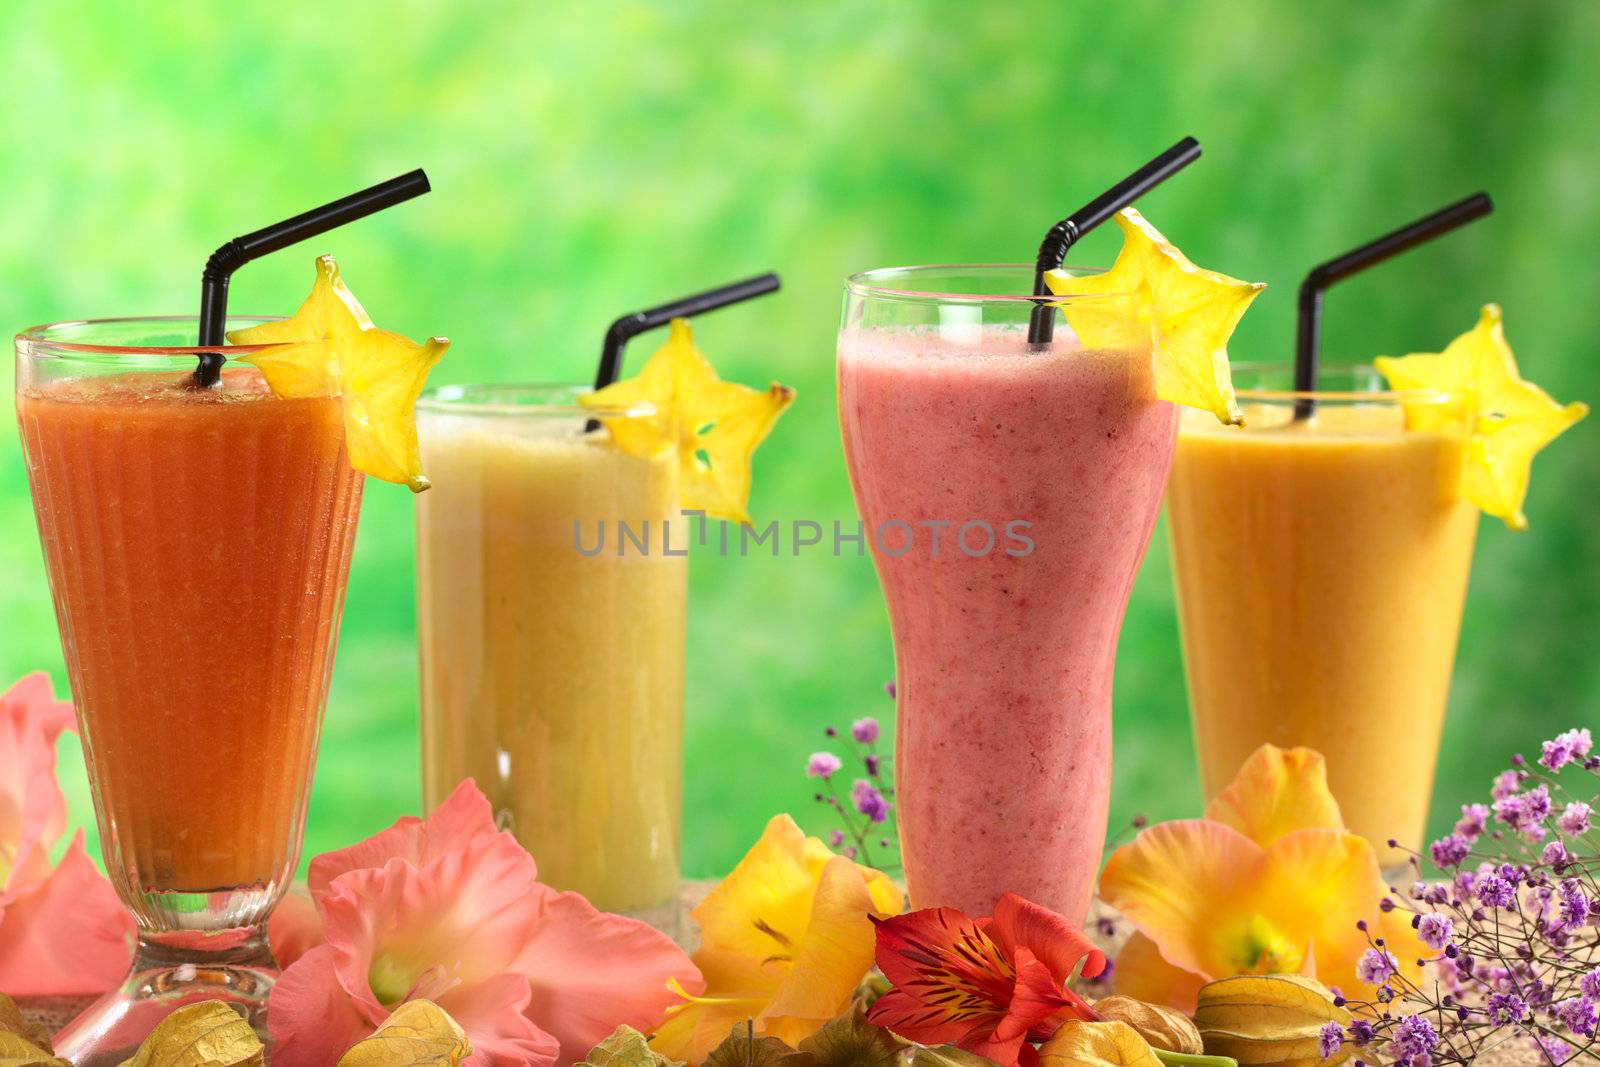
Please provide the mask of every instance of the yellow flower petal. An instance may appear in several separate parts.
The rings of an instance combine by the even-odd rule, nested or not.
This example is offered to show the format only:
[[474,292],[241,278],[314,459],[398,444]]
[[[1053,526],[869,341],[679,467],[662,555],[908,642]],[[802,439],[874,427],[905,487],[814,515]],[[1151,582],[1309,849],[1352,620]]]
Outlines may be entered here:
[[689,321],[677,318],[671,322],[668,341],[647,362],[638,374],[580,399],[590,409],[628,409],[647,404],[656,414],[651,418],[600,418],[620,448],[634,455],[653,458],[667,448],[676,448],[680,467],[679,504],[687,510],[703,510],[708,517],[746,523],[752,456],[794,397],[794,390],[774,382],[766,391],[722,381],[694,344]]
[[732,953],[703,949],[695,953],[694,959],[708,990],[700,996],[691,996],[678,989],[685,1001],[668,1009],[667,1018],[656,1030],[650,1041],[651,1048],[670,1059],[698,1064],[725,1039],[734,1024],[759,1016],[775,989],[780,976],[778,968]]
[[1262,848],[1230,826],[1202,820],[1183,820],[1154,825],[1112,853],[1100,878],[1100,896],[1159,946],[1162,957],[1177,968],[1211,979],[1235,973],[1237,945],[1250,936],[1250,900],[1265,857]]
[[1281,749],[1269,743],[1258,748],[1246,761],[1228,787],[1207,806],[1204,818],[1231,826],[1265,848],[1286,834],[1299,829],[1321,828],[1341,831],[1345,829],[1338,805],[1327,785],[1325,761],[1319,752],[1305,748]]
[[[1305,829],[1286,834],[1267,849],[1267,863],[1257,890],[1257,909],[1268,914],[1286,939],[1315,962],[1315,975],[1327,984],[1346,986],[1354,979],[1354,963],[1367,943],[1356,923],[1377,918],[1382,884],[1377,857],[1370,843],[1357,835],[1325,829]],[[1304,959],[1291,961],[1295,966],[1260,969],[1265,973],[1278,970],[1288,974],[1301,969]]]
[[1577,402],[1561,405],[1542,389],[1520,377],[1513,353],[1504,336],[1501,308],[1493,304],[1483,306],[1476,327],[1452,341],[1442,353],[1417,353],[1402,357],[1379,357],[1374,363],[1393,389],[1438,391],[1445,395],[1445,403],[1407,403],[1407,426],[1417,430],[1450,430],[1467,435],[1467,447],[1462,479],[1463,495],[1487,513],[1503,519],[1511,529],[1525,529],[1528,523],[1522,509],[1527,492],[1532,460],[1539,450],[1587,414],[1587,405]]
[[1055,295],[1134,294],[1141,308],[1132,316],[1116,302],[1064,302],[1063,315],[1082,343],[1089,347],[1144,347],[1154,334],[1154,377],[1158,398],[1212,412],[1224,423],[1243,423],[1229,372],[1226,345],[1241,317],[1265,284],[1248,283],[1194,265],[1135,209],[1127,208],[1115,216],[1125,240],[1113,267],[1103,274],[1079,277],[1060,270],[1046,273],[1046,283]]
[[422,491],[430,485],[422,473],[413,409],[430,370],[443,355],[450,342],[437,336],[420,345],[400,335],[377,328],[340,277],[336,263],[330,255],[316,260],[316,277],[310,295],[291,318],[230,332],[228,338],[236,345],[275,345],[259,352],[237,357],[258,367],[275,394],[283,396],[340,396],[343,402],[346,442],[352,466],[371,476]]
[[1132,1027],[1121,1021],[1093,1022],[1070,1020],[1062,1025],[1039,1050],[1039,1061],[1042,1067],[1162,1067],[1162,1063],[1145,1039]]
[[783,979],[765,1013],[767,1019],[790,1017],[824,1022],[843,1012],[848,1006],[862,977],[874,966],[875,932],[868,915],[876,909],[856,863],[836,855],[825,864],[818,879],[807,927],[793,954],[793,965]]
[[1113,971],[1113,987],[1116,992],[1148,1003],[1166,1005],[1191,1014],[1197,1002],[1198,990],[1207,981],[1203,977],[1174,966],[1165,960],[1153,941],[1141,932],[1134,932],[1118,953]]

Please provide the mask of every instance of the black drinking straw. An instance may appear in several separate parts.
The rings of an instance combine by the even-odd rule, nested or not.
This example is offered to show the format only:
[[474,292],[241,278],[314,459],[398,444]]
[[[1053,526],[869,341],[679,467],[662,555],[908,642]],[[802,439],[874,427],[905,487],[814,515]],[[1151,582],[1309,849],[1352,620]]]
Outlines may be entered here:
[[[420,168],[226,242],[209,257],[202,274],[202,291],[198,345],[223,347],[229,284],[233,272],[248,262],[428,192],[431,188],[424,171]],[[220,352],[202,353],[192,379],[198,387],[209,387],[218,381],[225,358]]]
[[[1294,390],[1309,394],[1317,390],[1320,356],[1320,330],[1323,300],[1327,287],[1419,245],[1435,239],[1492,211],[1493,205],[1487,193],[1481,191],[1314,267],[1306,276],[1299,290]],[[1296,399],[1294,417],[1298,420],[1310,417],[1314,408],[1314,398],[1307,396]]]
[[[1187,136],[1051,228],[1041,243],[1037,257],[1033,296],[1049,296],[1050,292],[1044,274],[1062,266],[1067,253],[1077,240],[1180,170],[1199,158],[1202,147],[1194,137]],[[1053,337],[1054,308],[1046,303],[1038,303],[1030,315],[1029,342],[1037,346],[1048,345]]]
[[639,334],[666,324],[675,318],[690,317],[779,290],[780,282],[777,273],[769,272],[714,289],[692,295],[655,307],[619,317],[608,327],[603,344],[595,381],[595,390],[602,389],[616,381],[620,374],[623,352],[628,341]]

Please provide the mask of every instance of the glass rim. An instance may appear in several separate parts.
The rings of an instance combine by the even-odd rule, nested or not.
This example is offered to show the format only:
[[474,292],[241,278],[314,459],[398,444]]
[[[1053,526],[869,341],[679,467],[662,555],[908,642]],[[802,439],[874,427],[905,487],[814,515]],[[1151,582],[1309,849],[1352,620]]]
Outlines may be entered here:
[[[1029,305],[1094,302],[1129,298],[1134,293],[1122,292],[1068,296],[996,293],[977,294],[935,290],[926,290],[879,284],[878,279],[888,275],[915,276],[922,273],[949,272],[990,273],[1021,272],[1031,277],[1036,269],[1033,263],[929,264],[876,268],[847,276],[845,287],[849,295],[873,299],[935,304],[1025,304]],[[1086,276],[1106,273],[1108,268],[1070,265],[1064,269]]]
[[647,402],[590,407],[579,404],[577,398],[595,392],[591,385],[567,382],[501,382],[493,383],[449,384],[427,388],[419,397],[415,406],[418,412],[447,415],[552,418],[580,416],[595,418],[647,418],[657,414],[658,408]]
[[[53,336],[56,332],[98,327],[148,325],[151,329],[183,323],[198,325],[198,315],[152,315],[147,316],[121,316],[57,321],[30,326],[15,334],[14,341],[19,349],[26,345],[31,356],[34,348],[85,356],[155,358],[165,357],[193,359],[204,354],[244,355],[287,346],[286,341],[247,345],[149,345],[89,343]],[[257,324],[285,320],[286,315],[230,315],[229,320]]]
[[[1447,403],[1451,397],[1447,391],[1438,389],[1327,390],[1263,389],[1239,387],[1235,385],[1237,399],[1277,404],[1309,400],[1339,404],[1363,404]],[[1230,361],[1230,377],[1237,373],[1286,373],[1292,377],[1295,367],[1294,361]],[[1333,375],[1372,371],[1377,373],[1370,362],[1321,363],[1319,373]]]

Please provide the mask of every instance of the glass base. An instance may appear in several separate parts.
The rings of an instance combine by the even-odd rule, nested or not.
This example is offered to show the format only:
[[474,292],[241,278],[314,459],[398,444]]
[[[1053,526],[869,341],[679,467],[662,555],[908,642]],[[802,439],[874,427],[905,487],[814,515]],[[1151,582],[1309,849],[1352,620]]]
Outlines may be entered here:
[[77,1067],[116,1067],[132,1056],[149,1033],[176,1008],[201,1001],[220,1000],[233,1005],[266,1041],[265,1011],[267,996],[280,972],[267,944],[264,928],[248,928],[216,934],[166,934],[141,937],[129,977],[74,1019],[54,1040],[56,1054]]

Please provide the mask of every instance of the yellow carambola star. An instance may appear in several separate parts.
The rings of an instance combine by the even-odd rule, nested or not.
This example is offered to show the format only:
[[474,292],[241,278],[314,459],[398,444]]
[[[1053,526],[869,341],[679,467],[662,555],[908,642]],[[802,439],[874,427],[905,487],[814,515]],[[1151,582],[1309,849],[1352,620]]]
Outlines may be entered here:
[[650,357],[637,376],[613,384],[581,398],[583,405],[599,412],[647,409],[648,417],[599,417],[619,447],[633,456],[650,457],[675,448],[680,471],[679,504],[686,510],[703,510],[708,517],[748,523],[746,511],[751,483],[751,456],[795,397],[794,390],[774,382],[764,391],[722,381],[694,344],[688,320],[674,319],[665,345]]
[[1500,518],[1512,529],[1525,530],[1528,524],[1522,509],[1528,487],[1532,460],[1539,450],[1587,414],[1588,406],[1580,402],[1561,405],[1539,386],[1523,379],[1504,335],[1501,309],[1495,303],[1483,306],[1476,327],[1453,340],[1442,352],[1378,358],[1374,362],[1392,388],[1399,391],[1426,391],[1430,397],[1405,403],[1407,427],[1414,430],[1464,433],[1467,441],[1462,476],[1462,494],[1485,512]]
[[1223,423],[1243,423],[1231,381],[1226,346],[1243,313],[1266,285],[1246,282],[1194,265],[1136,210],[1129,208],[1115,216],[1125,240],[1112,269],[1097,275],[1075,276],[1063,270],[1050,271],[1044,277],[1052,293],[1063,296],[1135,295],[1131,309],[1126,301],[1068,301],[1061,306],[1068,324],[1086,348],[1154,346],[1153,370],[1156,393],[1160,399],[1213,412]]
[[230,332],[227,339],[238,345],[276,345],[258,353],[236,357],[259,368],[275,395],[290,397],[335,396],[342,398],[347,448],[352,466],[371,476],[422,492],[431,485],[422,473],[414,409],[429,372],[447,350],[450,341],[436,336],[421,345],[399,334],[377,328],[341,278],[334,258],[326,255],[316,259],[316,277],[310,295],[291,318]]

